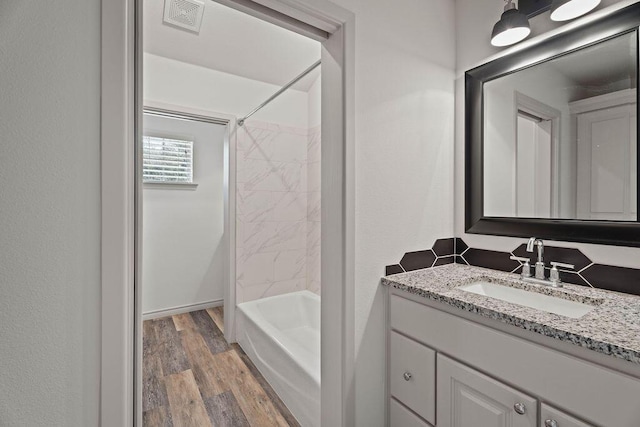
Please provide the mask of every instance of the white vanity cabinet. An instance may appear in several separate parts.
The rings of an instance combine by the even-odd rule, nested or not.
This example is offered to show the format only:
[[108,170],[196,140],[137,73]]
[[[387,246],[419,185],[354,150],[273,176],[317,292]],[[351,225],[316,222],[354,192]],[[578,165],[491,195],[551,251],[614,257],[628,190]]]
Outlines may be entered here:
[[438,355],[437,367],[437,388],[438,392],[437,407],[438,426],[445,427],[485,426],[516,427],[537,427],[537,400],[481,373],[471,368],[442,355]]
[[[624,373],[598,362],[600,358],[585,359],[570,353],[572,345],[554,347],[556,340],[545,337],[528,337],[532,333],[452,307],[391,288],[387,294],[388,344],[387,363],[388,407],[387,425],[397,427],[640,427],[640,368],[633,365]],[[604,364],[611,356],[602,356]],[[549,345],[542,343],[546,339]]]

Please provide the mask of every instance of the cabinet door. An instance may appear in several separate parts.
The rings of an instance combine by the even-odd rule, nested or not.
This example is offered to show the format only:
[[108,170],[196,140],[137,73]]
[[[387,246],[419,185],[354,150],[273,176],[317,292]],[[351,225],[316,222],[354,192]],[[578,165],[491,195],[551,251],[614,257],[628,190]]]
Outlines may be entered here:
[[593,427],[593,426],[583,422],[563,412],[545,404],[541,404],[541,408],[540,427]]
[[437,360],[437,427],[537,427],[537,401],[533,398],[518,391],[506,385],[438,353]]

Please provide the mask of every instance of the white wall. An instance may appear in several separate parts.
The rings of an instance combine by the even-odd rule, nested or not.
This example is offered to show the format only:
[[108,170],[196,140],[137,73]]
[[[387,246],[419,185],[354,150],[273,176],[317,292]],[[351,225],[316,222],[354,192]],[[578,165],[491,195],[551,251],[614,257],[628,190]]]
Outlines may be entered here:
[[[464,234],[464,171],[464,71],[478,65],[500,50],[489,45],[491,28],[500,16],[500,3],[492,0],[456,0],[456,31],[458,35],[458,42],[456,47],[457,63],[456,96],[456,154],[455,158],[456,220],[456,236],[461,237],[472,247],[503,251],[512,250],[524,241],[523,239],[469,234]],[[595,262],[636,268],[640,268],[640,249],[633,248],[561,242],[553,242],[554,246],[577,247]],[[549,13],[545,13],[531,20],[532,36],[541,35],[548,31],[560,27],[559,23],[552,23],[549,18]],[[623,2],[606,0],[601,3],[599,10]]]
[[[217,71],[146,53],[144,53],[144,100],[187,106],[193,108],[243,117],[282,87]],[[254,120],[307,129],[307,108],[308,96],[306,92],[290,89],[252,117]]]
[[430,247],[436,238],[453,236],[453,155],[455,39],[454,26],[454,2],[450,0],[406,0],[372,2],[368,0],[338,0],[338,4],[354,12],[356,16],[355,64],[356,164],[356,264],[355,269],[356,425],[370,427],[384,426],[385,344],[385,325],[383,295],[380,279],[384,274],[384,266],[396,262],[405,252]]
[[0,1],[0,154],[0,352],[0,426],[94,426],[98,424],[100,356],[100,2],[96,0],[72,0],[62,3],[31,0]]
[[194,158],[193,181],[198,185],[194,190],[178,186],[172,187],[145,184],[143,191],[143,214],[142,305],[144,313],[191,305],[222,301],[224,293],[224,272],[227,256],[224,245],[224,144],[226,126],[210,123],[144,115],[144,134],[157,136],[186,137],[194,141]]

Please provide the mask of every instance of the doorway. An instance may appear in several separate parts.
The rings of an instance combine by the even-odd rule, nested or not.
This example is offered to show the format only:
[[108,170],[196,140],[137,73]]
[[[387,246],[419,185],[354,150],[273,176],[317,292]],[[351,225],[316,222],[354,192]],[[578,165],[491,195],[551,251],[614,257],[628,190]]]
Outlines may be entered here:
[[[102,295],[103,315],[102,330],[101,419],[104,426],[141,425],[140,386],[142,379],[141,305],[140,288],[135,286],[136,233],[135,196],[143,191],[135,185],[134,167],[137,158],[134,141],[141,137],[142,91],[142,41],[140,29],[142,22],[142,2],[134,0],[102,2],[102,169]],[[332,233],[322,233],[322,277],[324,286],[322,292],[322,365],[333,369],[322,371],[322,425],[352,425],[353,371],[354,350],[353,333],[353,289],[354,148],[353,74],[354,64],[354,14],[328,2],[285,1],[274,0],[258,3],[226,0],[219,2],[321,41],[323,70],[322,105],[323,165],[330,168],[322,176],[322,221]]]

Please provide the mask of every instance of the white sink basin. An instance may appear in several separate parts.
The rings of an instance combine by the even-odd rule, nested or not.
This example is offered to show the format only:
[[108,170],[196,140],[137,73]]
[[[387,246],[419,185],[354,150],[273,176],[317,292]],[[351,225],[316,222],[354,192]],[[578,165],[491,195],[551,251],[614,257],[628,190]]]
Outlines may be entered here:
[[464,291],[497,299],[507,302],[532,308],[572,318],[579,318],[593,310],[595,306],[565,299],[533,292],[489,282],[483,281],[479,281],[457,288]]

